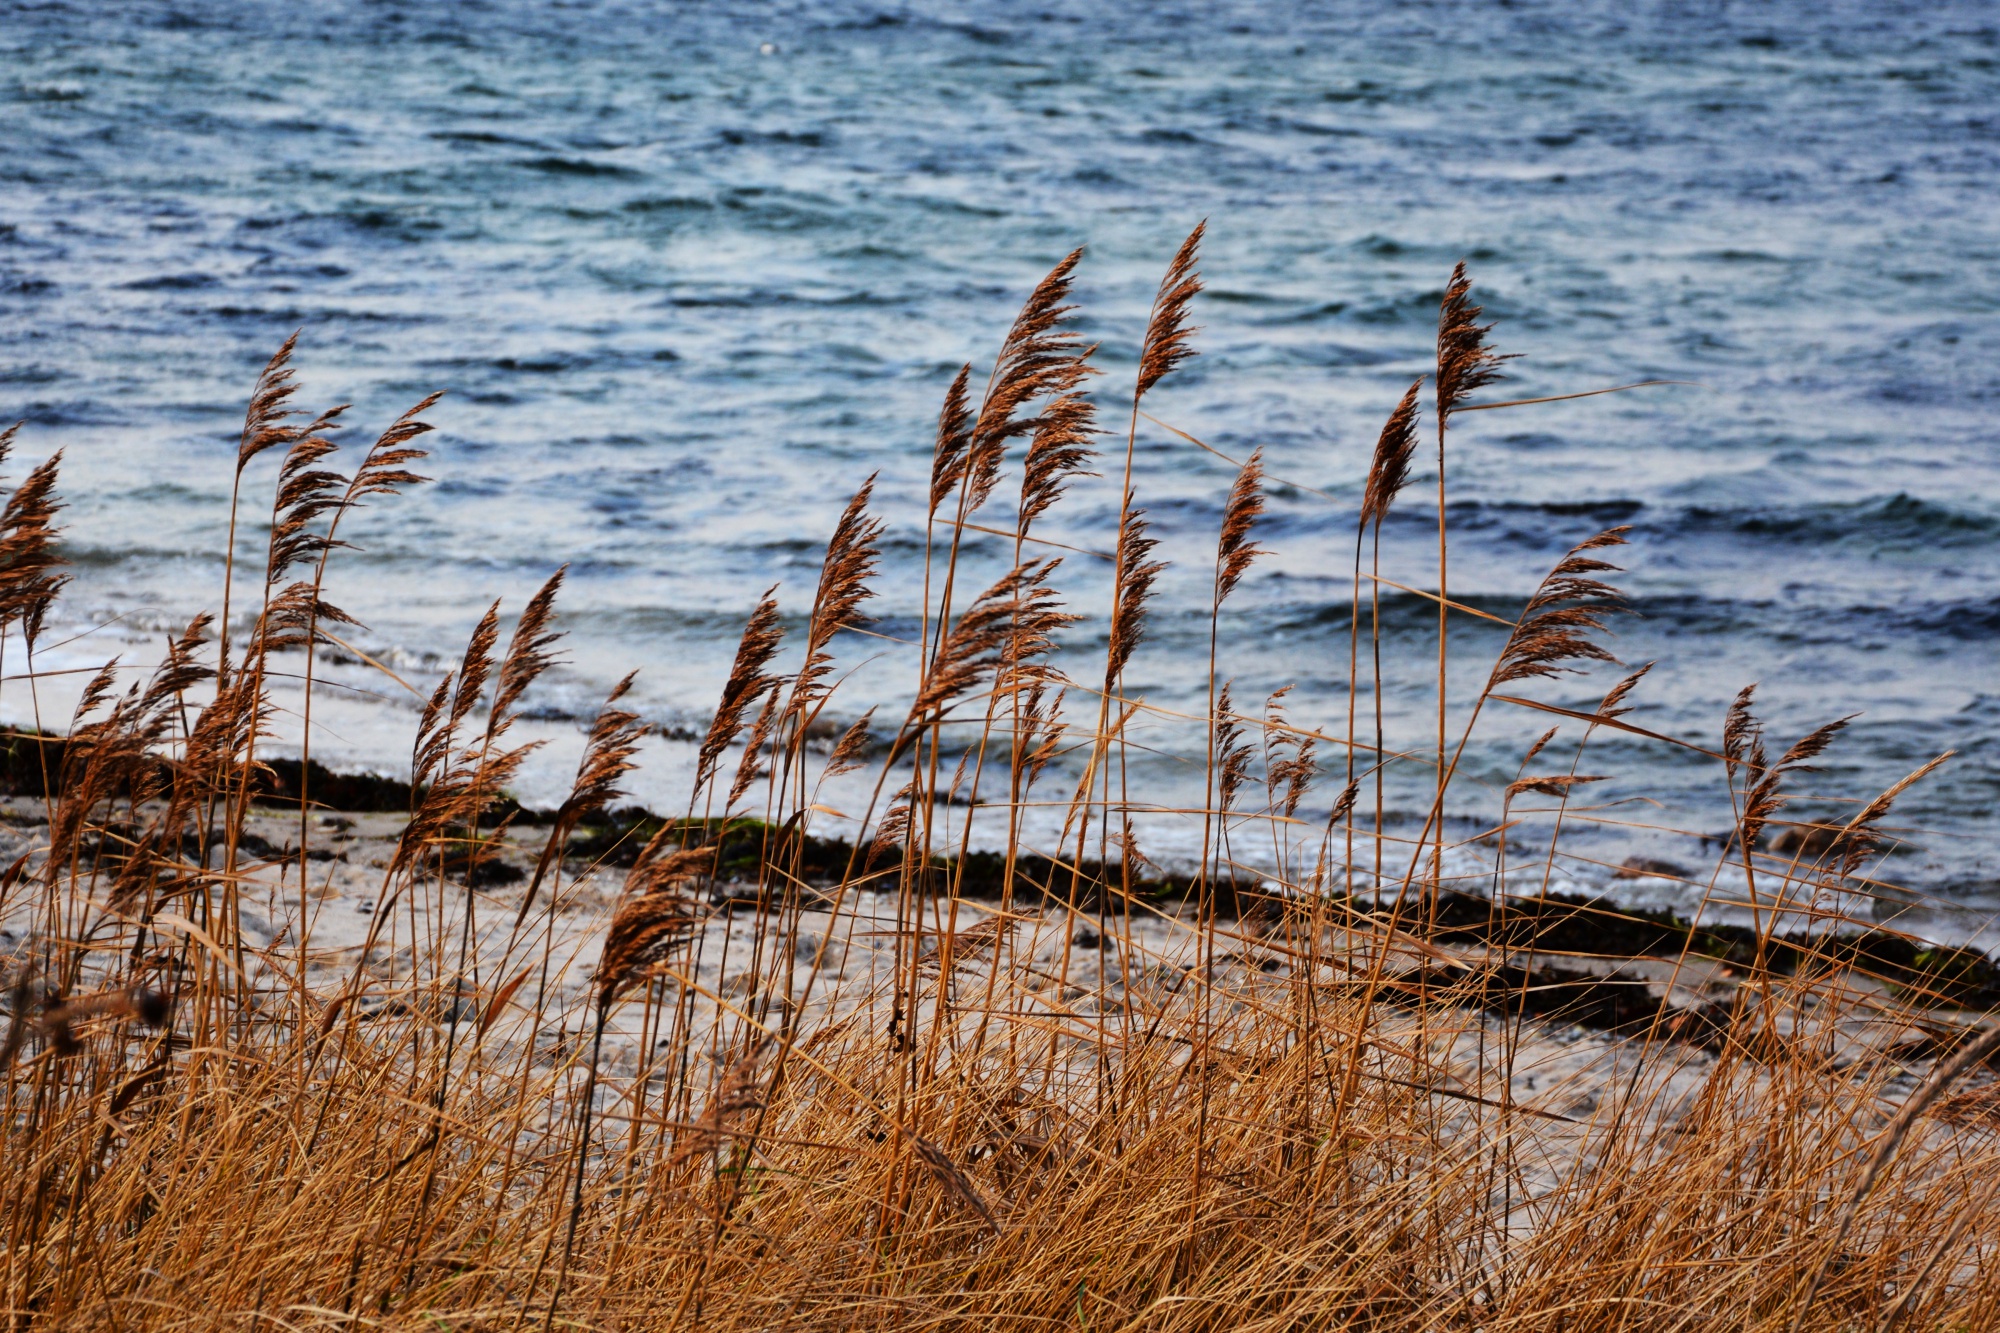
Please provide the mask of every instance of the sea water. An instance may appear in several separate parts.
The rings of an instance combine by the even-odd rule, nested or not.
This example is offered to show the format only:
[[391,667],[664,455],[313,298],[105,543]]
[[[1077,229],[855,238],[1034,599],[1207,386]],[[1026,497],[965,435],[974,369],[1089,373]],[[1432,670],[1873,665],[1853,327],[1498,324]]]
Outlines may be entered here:
[[[410,714],[492,598],[511,611],[563,563],[567,661],[531,699],[551,748],[524,778],[530,798],[558,799],[581,720],[629,668],[643,709],[669,729],[704,726],[744,615],[771,583],[796,626],[835,515],[870,473],[887,531],[872,636],[843,635],[840,718],[908,699],[923,590],[923,499],[936,409],[958,365],[983,373],[1025,293],[1077,245],[1079,327],[1099,348],[1103,459],[1037,529],[1072,548],[1058,577],[1081,615],[1058,660],[1085,686],[1103,670],[1104,561],[1114,537],[1137,346],[1158,274],[1187,231],[1207,219],[1195,359],[1152,392],[1145,411],[1218,451],[1138,419],[1133,484],[1172,563],[1126,686],[1155,709],[1135,722],[1133,797],[1169,807],[1202,801],[1201,737],[1173,716],[1207,708],[1214,538],[1234,464],[1261,447],[1270,477],[1263,558],[1221,613],[1214,673],[1244,712],[1289,682],[1288,717],[1326,733],[1327,778],[1301,813],[1321,819],[1344,774],[1357,494],[1382,417],[1431,362],[1438,297],[1460,259],[1511,363],[1489,402],[1665,379],[1676,384],[1458,418],[1445,473],[1452,598],[1505,618],[1569,546],[1609,526],[1629,527],[1613,652],[1654,667],[1626,720],[1715,751],[1728,701],[1753,681],[1774,750],[1821,721],[1857,713],[1793,813],[1832,818],[1946,748],[1959,754],[1896,808],[1908,841],[1883,874],[1979,904],[1995,885],[2000,774],[2000,22],[1974,3],[975,3],[139,3],[0,6],[0,418],[25,420],[11,474],[61,448],[72,586],[46,639],[35,697],[10,679],[0,709],[13,721],[61,710],[62,682],[114,653],[139,662],[192,613],[220,604],[233,458],[246,394],[265,358],[295,329],[304,405],[352,402],[350,446],[435,388],[430,484],[351,519],[328,595],[365,624],[344,637],[401,677],[350,672],[314,751],[333,762],[406,770]],[[1647,848],[1698,869],[1698,845],[1647,831],[1728,827],[1724,766],[1708,754],[1601,731],[1577,760],[1575,723],[1537,763],[1608,776],[1573,804],[1598,861]],[[1434,605],[1391,587],[1382,608],[1389,744],[1391,821],[1421,817],[1436,743]],[[1454,783],[1453,837],[1489,828],[1545,713],[1488,704]],[[1382,577],[1436,588],[1437,461],[1428,413],[1414,481],[1383,530]],[[1470,616],[1451,646],[1453,745],[1502,632]],[[237,608],[254,598],[274,459],[247,473]],[[1587,712],[1621,671],[1610,668],[1508,691]],[[974,534],[959,587],[983,586],[1012,560],[1010,542]],[[685,754],[633,780],[649,804],[684,804]],[[1159,833],[1167,857],[1199,843],[1187,826]],[[1008,528],[1007,483],[982,521]]]

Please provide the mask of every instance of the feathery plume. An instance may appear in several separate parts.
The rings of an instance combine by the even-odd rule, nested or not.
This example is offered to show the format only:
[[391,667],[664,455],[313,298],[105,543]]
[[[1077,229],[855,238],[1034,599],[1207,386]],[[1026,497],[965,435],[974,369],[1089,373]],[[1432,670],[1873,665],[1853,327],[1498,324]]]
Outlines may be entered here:
[[1606,695],[1594,715],[1601,719],[1614,719],[1630,712],[1630,707],[1623,702],[1650,671],[1654,664],[1649,662],[1642,665],[1617,683]]
[[[405,869],[429,848],[456,837],[452,830],[475,824],[539,742],[494,754],[490,741],[512,724],[509,710],[497,709],[488,717],[487,742],[454,755],[453,748],[462,725],[477,704],[494,667],[493,651],[498,639],[498,600],[487,609],[471,636],[450,694],[449,710],[442,706],[450,676],[439,687],[421,716],[413,763],[413,792],[421,792],[391,861],[391,875]],[[548,611],[546,603],[534,618],[525,611],[508,650],[510,663],[502,663],[502,681],[510,680],[507,667],[512,664],[513,698],[534,677],[535,661],[547,646],[544,632]],[[552,596],[560,575],[542,589]]]
[[774,689],[766,695],[764,704],[753,723],[724,807],[725,814],[736,806],[754,782],[766,773],[760,762],[760,757],[770,740],[778,714],[779,695]]
[[[1285,722],[1283,700],[1293,687],[1287,683],[1267,699],[1264,735],[1266,759],[1266,790],[1271,806],[1288,818],[1293,816],[1319,769],[1315,756],[1316,739],[1292,732]],[[1281,788],[1285,794],[1281,799],[1278,794]]]
[[625,676],[609,693],[593,724],[569,794],[557,811],[537,865],[517,914],[517,925],[525,920],[543,880],[578,824],[591,815],[605,809],[624,794],[617,783],[637,766],[631,761],[647,728],[635,713],[617,706],[630,690],[637,672]]
[[73,1026],[96,1016],[133,1017],[150,1026],[163,1027],[171,1010],[167,998],[156,992],[134,988],[95,993],[71,1000],[46,1003],[38,1022],[56,1056],[67,1057],[80,1053],[82,1046]]
[[86,685],[73,709],[72,731],[80,729],[84,719],[97,710],[110,695],[115,685],[118,660],[114,658],[98,670]]
[[929,513],[933,518],[943,502],[963,479],[966,466],[966,451],[970,441],[973,421],[968,399],[968,386],[971,367],[969,363],[959,370],[948,389],[939,415],[929,494]]
[[[408,411],[379,436],[351,478],[315,466],[337,449],[324,435],[348,409],[345,405],[328,410],[308,425],[292,432],[293,440],[280,471],[266,570],[267,606],[256,637],[256,652],[315,646],[321,623],[356,624],[352,617],[321,598],[320,589],[326,561],[332,550],[351,547],[334,536],[342,519],[368,496],[392,493],[427,479],[403,466],[426,456],[425,451],[405,447],[408,441],[433,429],[416,417],[443,397],[434,392]],[[295,582],[277,594],[268,593],[296,564],[316,562],[314,578]],[[316,526],[322,515],[332,515],[322,530]]]
[[1881,846],[1882,835],[1879,825],[1900,795],[1953,757],[1956,752],[1948,750],[1929,761],[1878,795],[1840,829],[1829,846],[1826,857],[1838,879],[1851,879],[1858,873],[1863,862]]
[[1505,789],[1505,798],[1510,799],[1516,795],[1528,792],[1544,794],[1560,798],[1568,796],[1573,787],[1608,780],[1608,775],[1587,775],[1568,774],[1524,777],[1513,782]]
[[494,700],[489,715],[488,740],[497,739],[514,721],[513,710],[526,691],[556,660],[550,650],[562,635],[549,629],[556,597],[566,577],[567,564],[555,572],[525,605],[501,663]]
[[196,617],[178,638],[169,640],[164,658],[138,695],[126,731],[130,753],[124,776],[130,798],[138,805],[166,793],[169,807],[140,837],[105,897],[114,910],[125,912],[152,892],[164,895],[193,890],[188,877],[177,873],[175,858],[162,853],[175,842],[186,814],[199,797],[210,766],[199,755],[192,736],[179,772],[157,761],[159,743],[179,714],[185,692],[216,674],[197,660],[212,618],[205,614]]
[[666,851],[664,842],[655,842],[642,852],[628,873],[623,891],[626,896],[651,892],[680,883],[711,870],[717,849],[712,843]]
[[1524,770],[1527,764],[1533,761],[1558,733],[1560,727],[1551,727],[1542,734],[1531,746],[1522,759],[1519,771]]
[[1768,823],[1792,798],[1781,790],[1782,781],[1791,774],[1817,771],[1811,761],[1823,753],[1852,720],[1852,715],[1822,725],[1799,739],[1773,765],[1764,766],[1761,737],[1752,745],[1751,754],[1756,779],[1746,791],[1738,835],[1745,849],[1754,847]]
[[99,669],[86,685],[74,709],[62,755],[61,772],[53,794],[56,798],[49,819],[49,843],[52,852],[43,865],[52,883],[67,853],[72,859],[91,810],[102,799],[113,794],[121,778],[130,774],[135,763],[143,759],[143,745],[129,723],[128,706],[134,696],[115,701],[101,717],[96,714],[113,696],[119,663],[116,658]]
[[377,438],[353,476],[343,506],[354,508],[364,497],[394,493],[404,487],[423,483],[429,479],[408,470],[408,465],[429,456],[425,450],[407,447],[410,441],[435,428],[418,418],[444,397],[443,391],[431,393],[401,416]]
[[1112,836],[1120,852],[1120,864],[1127,880],[1141,876],[1146,868],[1153,866],[1153,861],[1142,851],[1136,832],[1129,815],[1121,816],[1122,831]]
[[1384,425],[1378,439],[1365,487],[1359,522],[1363,527],[1385,519],[1396,497],[1408,483],[1410,464],[1417,444],[1418,396],[1423,380],[1420,376],[1411,385]]
[[1059,499],[1072,477],[1093,475],[1086,466],[1096,453],[1090,441],[1100,433],[1095,424],[1095,410],[1090,401],[1079,394],[1066,394],[1049,405],[1041,416],[1025,459],[1019,517],[1019,531],[1023,533]]
[[197,714],[185,746],[183,770],[214,795],[235,790],[234,769],[249,742],[258,717],[262,714],[263,689],[253,673],[225,674],[218,665],[215,694]]
[[1170,263],[1157,292],[1142,345],[1135,403],[1177,366],[1195,354],[1190,342],[1195,329],[1186,325],[1186,312],[1191,301],[1204,287],[1197,268],[1200,244],[1205,234],[1205,219],[1187,236]]
[[652,975],[653,969],[683,949],[700,928],[706,912],[686,885],[713,864],[715,848],[703,847],[677,852],[632,869],[607,934],[592,980],[600,1012]]
[[765,1109],[764,1091],[759,1082],[757,1066],[766,1044],[761,1041],[728,1069],[712,1095],[704,1112],[693,1128],[691,1150],[709,1152],[719,1148],[729,1123],[744,1115]]
[[1350,779],[1345,785],[1335,802],[1328,820],[1329,826],[1336,825],[1346,819],[1353,809],[1357,798],[1360,786],[1359,779]]
[[1003,941],[1011,937],[1020,922],[1015,918],[995,914],[954,932],[947,937],[931,937],[939,942],[927,950],[919,965],[925,971],[942,971],[944,958],[948,953],[955,971],[978,966],[985,958],[994,954]]
[[1485,339],[1492,326],[1476,323],[1484,310],[1469,299],[1471,283],[1462,260],[1456,265],[1441,304],[1438,327],[1436,389],[1439,424],[1444,426],[1469,394],[1502,378],[1498,366],[1514,356],[1497,354],[1486,346]]
[[265,581],[267,588],[276,587],[290,570],[299,564],[317,560],[334,545],[333,540],[313,527],[322,514],[339,509],[349,477],[317,466],[339,448],[325,435],[347,409],[344,405],[329,410],[301,429],[290,432],[292,439],[281,464],[274,502]]
[[1245,464],[1231,488],[1218,543],[1215,602],[1218,607],[1233,591],[1256,557],[1269,552],[1251,543],[1251,530],[1265,508],[1261,487],[1263,473],[1260,446]]
[[33,470],[0,511],[0,629],[19,621],[31,646],[39,636],[42,622],[62,587],[68,582],[68,577],[55,572],[65,563],[56,550],[57,529],[52,519],[63,506],[54,494],[63,453],[59,452]]
[[[1044,585],[1061,560],[1021,563],[975,599],[942,640],[922,688],[910,710],[910,721],[942,715],[954,701],[972,688],[988,671],[1003,665],[1014,667],[1049,650],[1053,631],[1080,618],[1056,609],[1056,592]],[[906,725],[905,741],[916,734]]]
[[1604,629],[1604,615],[1626,611],[1617,588],[1589,576],[1619,568],[1583,554],[1590,551],[1625,544],[1623,535],[1629,528],[1611,529],[1573,547],[1543,580],[1525,607],[1492,671],[1489,689],[1508,682],[1533,677],[1551,677],[1581,669],[1567,664],[1581,660],[1615,662],[1616,658],[1586,635]]
[[0,1040],[0,1073],[9,1070],[28,1039],[33,1021],[32,1010],[36,1001],[37,987],[30,967],[22,966],[8,986],[8,1008],[10,1019],[4,1040]]
[[498,641],[500,602],[496,599],[482,616],[469,640],[457,676],[457,683],[449,716],[449,726],[453,731],[463,722],[480,700],[494,664],[492,653]]
[[413,790],[427,783],[441,770],[448,755],[451,736],[443,721],[456,679],[456,673],[447,671],[420,712],[412,749]]
[[214,617],[204,612],[196,616],[177,639],[169,641],[166,656],[155,670],[142,697],[141,706],[146,712],[157,714],[176,703],[181,695],[201,682],[214,677],[213,669],[201,665],[195,660],[204,643]]
[[1039,430],[1044,419],[1018,415],[1026,405],[1041,398],[1063,399],[1095,372],[1086,362],[1091,352],[1066,325],[1073,307],[1066,304],[1082,249],[1071,252],[1037,285],[1013,323],[997,359],[990,384],[971,429],[965,450],[963,514],[969,514],[984,504],[998,480],[1006,441]]
[[1156,579],[1167,567],[1165,562],[1147,559],[1159,543],[1148,535],[1145,511],[1133,508],[1129,491],[1122,512],[1116,563],[1117,583],[1113,596],[1113,613],[1106,673],[1106,689],[1111,691],[1143,638],[1146,609]]
[[868,859],[871,864],[883,857],[893,854],[899,856],[909,833],[911,816],[911,802],[915,796],[915,781],[904,785],[892,796],[890,805],[878,823],[875,836],[871,842]]
[[313,581],[297,580],[269,597],[254,638],[255,652],[272,652],[304,646],[320,624],[354,625],[358,623],[348,613],[320,597],[317,585]]
[[778,680],[765,672],[777,650],[784,632],[780,623],[774,585],[763,594],[746,624],[714,717],[698,753],[694,790],[698,795],[712,777],[723,753],[741,735],[744,712],[758,697],[776,688]]
[[1727,711],[1723,733],[1723,752],[1732,763],[1747,765],[1751,770],[1751,776],[1764,767],[1761,724],[1751,710],[1757,686],[1753,683],[1742,688]]
[[235,468],[239,476],[253,458],[268,449],[292,444],[299,433],[283,424],[298,413],[286,409],[286,403],[298,391],[290,361],[300,334],[294,332],[284,342],[259,375],[248,404]]
[[875,710],[872,706],[842,734],[831,751],[824,772],[825,776],[835,776],[863,768],[863,757],[870,739],[870,730]]
[[1826,750],[1838,733],[1846,728],[1854,715],[1850,715],[1819,726],[1793,744],[1781,757],[1776,768],[1802,772],[1819,771],[1809,763]]
[[1059,748],[1063,732],[1060,717],[1067,687],[1059,687],[1053,701],[1045,699],[1045,680],[1035,679],[1028,685],[1020,721],[1020,732],[1016,742],[1016,752],[1026,757],[1022,785],[1023,794],[1034,785]]
[[836,633],[847,626],[865,623],[858,611],[860,604],[874,595],[866,584],[877,568],[879,553],[876,545],[886,525],[867,513],[875,477],[872,473],[848,504],[837,523],[822,568],[808,628],[805,661],[795,679],[788,713],[803,717],[825,693],[821,683],[831,670],[832,658],[827,649]]
[[1225,682],[1221,689],[1216,709],[1214,743],[1220,771],[1218,788],[1220,810],[1225,814],[1233,808],[1235,796],[1248,774],[1252,747],[1242,736],[1242,727],[1234,716],[1230,682]]

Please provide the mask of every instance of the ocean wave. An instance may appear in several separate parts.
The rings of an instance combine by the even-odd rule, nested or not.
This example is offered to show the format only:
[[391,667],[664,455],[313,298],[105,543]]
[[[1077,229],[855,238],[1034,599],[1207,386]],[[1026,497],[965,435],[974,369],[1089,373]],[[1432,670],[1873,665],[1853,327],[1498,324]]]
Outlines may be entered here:
[[[1471,535],[1520,524],[1531,517],[1582,518],[1605,524],[1630,524],[1634,529],[1633,542],[1656,544],[1723,539],[1752,544],[1823,547],[1857,545],[1872,549],[1985,547],[2000,537],[2000,515],[1984,508],[1896,493],[1851,501],[1800,504],[1682,505],[1615,494],[1597,498],[1492,501],[1467,498],[1450,500],[1447,510],[1452,529]],[[1391,513],[1391,523],[1406,530],[1435,526],[1435,506],[1426,514],[1419,504],[1409,504]]]
[[547,174],[588,178],[639,179],[643,173],[622,165],[557,155],[545,155],[540,157],[520,160],[517,164],[530,170]]
[[[941,389],[963,361],[982,376],[1026,292],[1069,248],[1087,243],[1076,299],[1100,355],[1100,423],[1122,434],[1137,347],[1164,260],[1197,219],[1209,218],[1195,359],[1158,388],[1147,409],[1240,458],[1264,444],[1274,483],[1261,560],[1223,615],[1225,670],[1298,679],[1301,714],[1343,690],[1355,499],[1384,410],[1430,360],[1442,283],[1464,259],[1513,378],[1491,397],[1536,397],[1654,377],[1706,385],[1468,418],[1450,470],[1453,596],[1507,618],[1565,548],[1605,527],[1631,525],[1619,655],[1676,657],[1692,726],[1706,728],[1746,680],[1821,711],[1880,710],[1977,758],[1936,802],[1965,862],[1996,845],[1985,800],[2000,712],[1968,702],[2000,638],[2000,468],[1990,447],[1992,318],[2000,299],[1983,220],[2000,212],[2000,175],[1988,170],[2000,69],[1962,59],[1985,11],[1965,0],[1907,10],[1886,47],[1854,12],[1793,3],[1699,23],[1595,0],[1564,7],[1414,9],[1307,0],[1193,28],[1176,8],[1077,6],[1050,16],[967,0],[949,18],[821,0],[780,11],[742,3],[574,9],[492,0],[474,22],[450,6],[230,4],[12,8],[0,214],[0,426],[27,417],[15,464],[62,449],[79,597],[176,622],[209,601],[243,393],[280,339],[301,327],[301,405],[357,399],[348,446],[436,387],[431,486],[358,515],[334,572],[378,640],[454,654],[491,596],[524,597],[560,559],[580,556],[564,612],[579,634],[578,713],[636,661],[678,683],[722,670],[755,593],[782,576],[790,607],[808,597],[834,516],[869,471],[890,522],[877,630],[913,637],[923,484]],[[1133,482],[1170,560],[1133,673],[1163,700],[1204,694],[1211,564],[1228,466],[1142,423]],[[1045,534],[1093,550],[1114,539],[1123,440],[1113,437]],[[1385,525],[1383,573],[1417,587],[1434,578],[1434,479],[1420,476]],[[1436,606],[1388,589],[1384,620],[1408,658],[1430,660]],[[1852,751],[1884,783],[1909,770],[1892,736],[1865,731]],[[1102,564],[1071,555],[1064,576],[1087,613]],[[982,586],[1009,557],[1004,539],[969,544]],[[185,9],[232,40],[191,40],[162,26]],[[1102,646],[1102,617],[1070,631],[1084,655]],[[1467,648],[1487,650],[1503,627],[1474,622]],[[855,659],[902,648],[857,637]]]
[[161,275],[120,284],[123,289],[134,291],[179,291],[196,290],[217,285],[221,280],[213,274],[192,272]]
[[1797,506],[1724,509],[1696,505],[1681,512],[1666,530],[1697,534],[1725,533],[1759,540],[1812,545],[1857,541],[1883,545],[1985,545],[2000,535],[2000,516],[1901,493],[1851,502]]
[[1882,613],[1897,627],[1927,634],[1942,634],[1955,639],[1982,640],[2000,638],[2000,596],[1987,598],[1895,608]]
[[623,211],[643,214],[667,212],[692,212],[705,213],[714,211],[717,205],[710,199],[680,196],[642,198],[628,201],[620,206]]
[[489,131],[444,130],[431,132],[427,137],[438,141],[470,145],[520,147],[543,149],[547,146],[532,139]]
[[[1633,594],[1623,604],[1637,619],[1616,625],[1623,638],[1674,636],[1687,640],[1756,634],[1783,643],[1844,642],[1864,651],[1873,639],[1880,647],[1899,634],[1943,635],[1962,640],[2000,639],[2000,597],[1966,600],[1915,601],[1890,605],[1852,603],[1839,599],[1807,602],[1714,596]],[[1351,602],[1344,596],[1322,601],[1280,601],[1258,608],[1257,619],[1274,630],[1330,629],[1346,632]],[[1383,628],[1390,633],[1435,633],[1438,604],[1428,596],[1384,587],[1380,601]],[[1453,587],[1452,601],[1511,623],[1520,614],[1526,598]],[[1494,637],[1506,633],[1505,625],[1468,618],[1453,631],[1473,637]],[[1371,614],[1365,583],[1360,609],[1364,624]]]

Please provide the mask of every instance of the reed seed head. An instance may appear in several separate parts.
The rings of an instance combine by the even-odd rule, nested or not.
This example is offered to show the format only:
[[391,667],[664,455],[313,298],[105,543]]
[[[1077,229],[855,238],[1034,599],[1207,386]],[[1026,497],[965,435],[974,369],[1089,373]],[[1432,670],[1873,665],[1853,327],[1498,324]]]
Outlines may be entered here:
[[1148,559],[1159,542],[1149,536],[1144,511],[1133,507],[1129,491],[1122,507],[1109,646],[1107,655],[1106,690],[1110,692],[1123,674],[1144,633],[1146,610],[1156,579],[1167,568],[1166,562]]
[[999,478],[1006,441],[1041,430],[1043,417],[1022,415],[1029,404],[1044,399],[1062,401],[1096,371],[1087,362],[1092,352],[1068,326],[1074,307],[1066,304],[1083,251],[1079,248],[1065,257],[1034,289],[1008,333],[967,441],[962,512],[968,515],[985,503]]
[[[1604,629],[1604,616],[1627,611],[1618,589],[1591,576],[1618,569],[1585,553],[1624,544],[1625,527],[1611,529],[1575,546],[1545,577],[1527,603],[1493,669],[1488,690],[1508,682],[1535,677],[1549,678],[1581,669],[1572,664],[1587,661],[1616,662],[1616,657],[1588,636]],[[1643,671],[1631,679],[1634,685]]]
[[1215,601],[1217,608],[1234,591],[1256,557],[1270,552],[1251,543],[1252,528],[1264,512],[1262,451],[1260,446],[1242,468],[1232,486],[1226,506],[1218,544]]
[[1095,424],[1095,408],[1082,394],[1066,394],[1049,404],[1040,416],[1025,460],[1018,527],[1022,533],[1059,500],[1070,480],[1078,476],[1096,475],[1086,469],[1095,452],[1092,442],[1100,432]]
[[1199,251],[1207,223],[1204,219],[1190,232],[1171,261],[1156,294],[1142,346],[1134,403],[1142,399],[1157,383],[1195,353],[1190,341],[1197,329],[1186,324],[1188,308],[1193,298],[1204,288],[1198,269]]
[[763,594],[746,623],[717,710],[699,750],[694,787],[697,793],[706,787],[723,753],[741,736],[744,712],[761,696],[778,688],[779,679],[766,673],[783,637],[774,585]]
[[1378,524],[1385,519],[1396,497],[1408,483],[1410,465],[1417,442],[1418,396],[1423,380],[1420,376],[1411,385],[1384,425],[1378,439],[1366,483],[1360,517],[1360,525]]
[[1500,364],[1514,356],[1497,354],[1486,345],[1486,337],[1493,325],[1477,323],[1484,310],[1470,300],[1471,283],[1462,260],[1456,265],[1441,304],[1438,327],[1436,384],[1437,410],[1440,427],[1447,425],[1452,414],[1463,406],[1466,396],[1503,378],[1499,370]]
[[941,504],[963,480],[966,466],[966,451],[970,442],[973,419],[968,399],[968,387],[971,368],[969,363],[961,367],[948,388],[938,421],[929,493],[929,513],[934,518]]

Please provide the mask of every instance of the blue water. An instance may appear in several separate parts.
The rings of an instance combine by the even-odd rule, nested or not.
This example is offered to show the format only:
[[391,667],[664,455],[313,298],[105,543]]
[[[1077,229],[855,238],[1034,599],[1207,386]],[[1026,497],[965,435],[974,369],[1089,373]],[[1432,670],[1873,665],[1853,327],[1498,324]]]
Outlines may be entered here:
[[[1619,655],[1658,662],[1631,720],[1713,746],[1728,698],[1757,680],[1775,738],[1860,711],[1811,791],[1864,797],[1946,746],[1961,756],[1898,809],[1922,846],[1895,873],[1976,898],[2000,873],[1992,811],[2000,788],[2000,469],[2000,19],[1973,3],[1039,4],[187,3],[0,5],[0,417],[25,419],[23,457],[63,448],[76,581],[64,623],[147,635],[218,599],[231,456],[243,398],[263,358],[295,328],[308,401],[354,401],[355,440],[437,387],[435,485],[369,513],[336,570],[334,598],[367,623],[366,644],[418,673],[450,655],[490,596],[517,602],[566,559],[572,658],[541,706],[575,712],[632,664],[661,720],[700,724],[747,606],[774,579],[799,610],[834,513],[869,471],[893,530],[877,603],[884,634],[908,634],[919,602],[920,497],[936,401],[960,361],[984,365],[1022,295],[1071,246],[1088,245],[1077,294],[1102,357],[1105,416],[1122,430],[1137,337],[1160,267],[1195,220],[1209,219],[1198,359],[1156,391],[1149,410],[1237,458],[1261,445],[1276,477],[1263,561],[1225,615],[1221,665],[1246,699],[1294,679],[1293,718],[1342,727],[1353,500],[1379,420],[1428,360],[1438,295],[1454,260],[1468,260],[1514,378],[1490,393],[1529,397],[1660,378],[1680,386],[1462,418],[1450,473],[1453,594],[1506,612],[1565,546],[1614,521],[1632,525]],[[1136,485],[1177,565],[1130,683],[1165,708],[1197,706],[1206,685],[1206,590],[1227,464],[1142,422]],[[1613,818],[1712,829],[1728,811],[1717,765],[1657,748],[1603,746]],[[1425,741],[1430,612],[1405,598],[1387,608],[1396,740]],[[1539,717],[1493,709],[1470,751],[1462,809],[1488,815]],[[1432,585],[1435,509],[1421,480],[1388,526],[1385,575]],[[856,637],[849,712],[908,687],[908,650]],[[1043,530],[1085,548],[1110,543],[1115,488],[1082,483]],[[1077,568],[1076,663],[1102,643],[1100,572]],[[1186,736],[1160,727],[1159,783],[1185,785]],[[1543,686],[1541,697],[1589,707],[1609,676]],[[1470,632],[1458,660],[1471,687],[1494,641]]]

